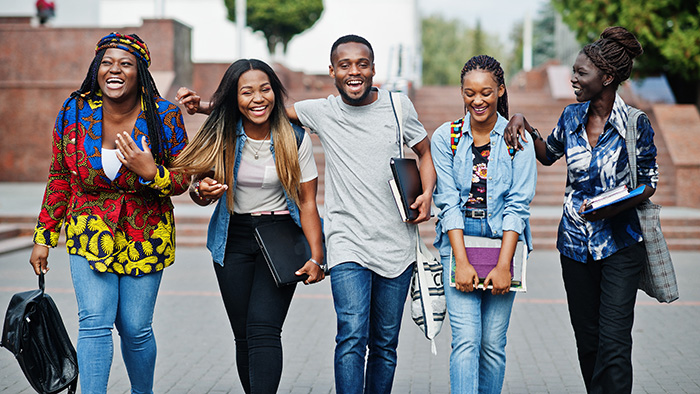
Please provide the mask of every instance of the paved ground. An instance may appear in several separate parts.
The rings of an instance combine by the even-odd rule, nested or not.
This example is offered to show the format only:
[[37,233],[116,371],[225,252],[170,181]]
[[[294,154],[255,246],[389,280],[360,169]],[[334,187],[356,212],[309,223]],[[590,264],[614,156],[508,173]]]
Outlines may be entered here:
[[[156,372],[155,393],[243,393],[235,372],[233,337],[223,310],[209,256],[204,248],[179,248],[175,264],[165,271],[154,319],[154,324],[159,350]],[[578,371],[572,332],[569,323],[557,255],[555,251],[534,251],[530,258],[528,292],[517,296],[508,337],[507,364],[504,393],[586,393]],[[673,256],[681,290],[681,299],[670,305],[658,304],[643,293],[639,294],[634,332],[634,393],[700,393],[700,289],[696,286],[700,273],[700,253],[674,252]],[[280,393],[334,393],[332,361],[335,330],[335,320],[328,279],[314,286],[299,286],[283,331],[284,367]],[[398,365],[393,393],[449,393],[448,375],[450,331],[447,323],[437,339],[438,356],[431,355],[429,343],[406,314],[400,340]],[[68,330],[75,341],[77,334],[77,312],[64,247],[52,250],[46,288],[59,306]],[[28,250],[0,256],[0,310],[3,314],[12,294],[36,287],[36,279],[28,263]],[[19,394],[32,393],[11,353],[3,349],[0,353],[0,393]],[[109,393],[129,393],[129,384],[119,351],[119,339],[115,333],[115,356],[110,378]],[[30,206],[7,197],[20,191],[15,184],[9,190],[0,186],[0,212],[38,209],[32,200]]]

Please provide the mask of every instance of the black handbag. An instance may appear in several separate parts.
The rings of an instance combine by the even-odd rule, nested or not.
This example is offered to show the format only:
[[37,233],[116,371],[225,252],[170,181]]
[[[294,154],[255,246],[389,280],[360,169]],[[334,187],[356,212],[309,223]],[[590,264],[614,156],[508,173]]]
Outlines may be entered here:
[[18,293],[13,296],[6,312],[0,346],[5,347],[14,354],[24,374],[31,385],[38,393],[47,394],[59,393],[67,388],[70,394],[75,393],[78,379],[78,368],[76,352],[64,325],[57,307],[51,297],[44,292],[44,273],[38,276],[39,289]]

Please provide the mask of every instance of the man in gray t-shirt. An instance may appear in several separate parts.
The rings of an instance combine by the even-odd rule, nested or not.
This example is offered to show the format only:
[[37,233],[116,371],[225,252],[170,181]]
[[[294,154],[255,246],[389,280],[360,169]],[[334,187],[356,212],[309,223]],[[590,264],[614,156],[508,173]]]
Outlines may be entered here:
[[[339,38],[332,46],[330,71],[340,95],[323,99],[300,101],[287,110],[291,119],[300,123],[319,135],[326,156],[324,229],[327,247],[327,261],[331,269],[331,283],[338,324],[335,354],[336,393],[390,393],[395,370],[399,328],[416,254],[416,224],[428,219],[430,215],[431,195],[436,177],[430,153],[430,142],[411,102],[405,95],[400,95],[405,140],[397,142],[397,121],[391,104],[389,92],[373,88],[374,56],[371,45],[362,37],[351,35]],[[391,157],[398,157],[404,142],[419,156],[423,193],[413,205],[421,213],[417,219],[408,223],[403,222],[394,202],[388,182],[392,177],[389,162]],[[367,347],[369,352],[365,366]]]

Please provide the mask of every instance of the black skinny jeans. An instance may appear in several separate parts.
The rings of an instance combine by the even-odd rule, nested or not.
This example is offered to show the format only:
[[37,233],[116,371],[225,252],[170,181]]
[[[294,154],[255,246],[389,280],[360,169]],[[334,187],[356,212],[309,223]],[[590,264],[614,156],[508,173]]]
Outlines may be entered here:
[[274,221],[292,220],[289,215],[268,216],[270,215],[254,216],[233,214],[229,224],[224,266],[214,263],[214,267],[227,314],[234,334],[236,347],[236,362],[240,380],[246,393],[261,394],[276,393],[281,376],[282,360],[281,332],[296,286],[292,285],[277,288],[254,236],[254,230],[257,225]]
[[584,264],[561,255],[560,257],[571,322],[575,333],[579,362],[586,388],[589,393],[631,393],[633,380],[631,355],[632,347],[632,330],[634,318],[634,308],[641,269],[646,257],[644,243],[639,243],[623,249],[604,259],[595,262],[589,254],[588,262]]

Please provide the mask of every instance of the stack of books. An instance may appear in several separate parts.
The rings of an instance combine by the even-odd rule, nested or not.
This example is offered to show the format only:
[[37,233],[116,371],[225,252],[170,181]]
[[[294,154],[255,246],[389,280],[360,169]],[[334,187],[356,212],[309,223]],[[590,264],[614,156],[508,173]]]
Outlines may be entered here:
[[626,185],[622,185],[605,192],[588,200],[584,208],[583,214],[587,214],[601,208],[611,205],[616,204],[641,194],[644,190],[644,184],[631,191],[629,191]]

